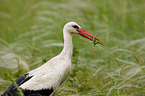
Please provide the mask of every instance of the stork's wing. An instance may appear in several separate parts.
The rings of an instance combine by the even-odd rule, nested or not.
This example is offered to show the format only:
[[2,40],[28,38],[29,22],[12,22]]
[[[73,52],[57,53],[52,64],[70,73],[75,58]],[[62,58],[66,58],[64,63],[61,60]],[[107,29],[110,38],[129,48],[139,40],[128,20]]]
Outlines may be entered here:
[[[19,94],[16,86],[20,86],[22,84],[27,81],[34,76],[29,76],[29,73],[27,73],[21,76],[17,79],[15,81],[15,85],[13,82],[8,89],[1,95],[4,96],[20,96],[17,94]],[[16,84],[17,84],[18,85],[16,85]]]

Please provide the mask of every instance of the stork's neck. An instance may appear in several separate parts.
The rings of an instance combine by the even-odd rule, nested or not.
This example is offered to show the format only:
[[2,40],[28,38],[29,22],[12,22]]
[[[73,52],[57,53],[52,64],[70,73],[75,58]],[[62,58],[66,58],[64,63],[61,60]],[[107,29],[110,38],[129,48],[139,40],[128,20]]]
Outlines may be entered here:
[[73,49],[72,38],[72,34],[66,30],[64,29],[63,29],[64,43],[64,47],[61,53],[61,54],[65,55],[70,58],[71,58]]

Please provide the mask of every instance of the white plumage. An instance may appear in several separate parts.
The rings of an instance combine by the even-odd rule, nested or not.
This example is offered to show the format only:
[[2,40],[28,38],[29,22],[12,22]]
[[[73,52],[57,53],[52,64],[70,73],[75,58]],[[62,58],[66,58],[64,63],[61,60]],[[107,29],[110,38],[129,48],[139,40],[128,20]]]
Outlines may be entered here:
[[[92,38],[94,38],[104,43],[104,42],[96,37],[95,37],[86,31],[81,28],[77,23],[73,22],[70,22],[66,24],[63,29],[64,43],[64,47],[61,53],[57,56],[53,58],[41,66],[31,71],[26,74],[25,74],[17,79],[16,82],[18,85],[20,89],[21,87],[25,96],[30,95],[47,95],[47,96],[49,95],[66,80],[69,75],[71,71],[71,58],[73,49],[72,40],[72,34],[75,33],[76,33],[91,40],[95,40]],[[12,94],[18,96],[19,96],[17,92],[18,91],[14,85],[12,84],[5,92],[2,96],[6,96],[10,94]]]
[[[29,75],[34,77],[32,78],[31,79],[20,86],[23,89],[36,90],[47,89],[51,89],[51,88],[55,89],[61,84],[65,81],[65,80],[69,74],[71,70],[71,59],[63,57],[60,55],[57,56],[53,58],[49,61],[40,67],[36,69],[29,72]],[[58,67],[55,67],[56,66]]]

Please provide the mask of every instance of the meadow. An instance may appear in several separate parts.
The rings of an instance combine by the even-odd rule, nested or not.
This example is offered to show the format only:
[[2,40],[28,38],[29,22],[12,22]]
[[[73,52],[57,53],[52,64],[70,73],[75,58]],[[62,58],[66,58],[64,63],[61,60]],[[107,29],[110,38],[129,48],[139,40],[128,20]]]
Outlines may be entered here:
[[145,11],[144,13],[145,5],[145,0],[28,0],[1,0],[0,3],[0,95],[4,92],[15,79],[27,72],[40,66],[53,57],[60,53],[63,47],[63,36],[62,32],[64,24],[68,22],[73,21],[77,22],[81,27],[89,32],[104,41],[106,45],[98,45],[94,46],[92,42],[76,34],[73,35],[73,48],[74,46],[72,61],[72,71],[69,77],[65,83],[60,87],[56,91],[53,96],[120,96],[145,96]]

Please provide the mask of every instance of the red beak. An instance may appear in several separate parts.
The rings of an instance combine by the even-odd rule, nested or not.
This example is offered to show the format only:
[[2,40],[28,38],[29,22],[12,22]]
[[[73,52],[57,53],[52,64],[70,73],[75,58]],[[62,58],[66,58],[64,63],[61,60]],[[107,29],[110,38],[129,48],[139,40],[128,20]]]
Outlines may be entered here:
[[81,28],[81,29],[78,30],[79,33],[78,34],[93,41],[96,39],[99,41],[101,42],[97,42],[102,45],[105,43],[105,42],[94,36],[85,30]]

